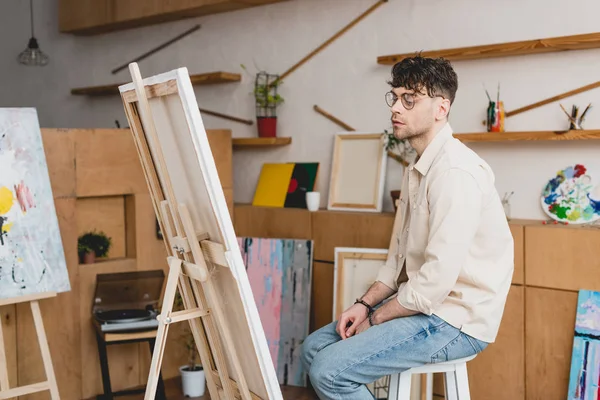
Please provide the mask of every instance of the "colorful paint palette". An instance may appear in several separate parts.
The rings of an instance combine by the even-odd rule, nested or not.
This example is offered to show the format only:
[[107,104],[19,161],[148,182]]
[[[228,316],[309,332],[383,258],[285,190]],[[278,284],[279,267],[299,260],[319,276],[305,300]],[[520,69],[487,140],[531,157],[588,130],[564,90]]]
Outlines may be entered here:
[[571,166],[557,172],[556,176],[549,180],[542,192],[541,200],[541,204],[544,211],[549,217],[555,220],[572,224],[577,224],[590,223],[600,219],[600,185],[594,185],[584,165],[578,164]]

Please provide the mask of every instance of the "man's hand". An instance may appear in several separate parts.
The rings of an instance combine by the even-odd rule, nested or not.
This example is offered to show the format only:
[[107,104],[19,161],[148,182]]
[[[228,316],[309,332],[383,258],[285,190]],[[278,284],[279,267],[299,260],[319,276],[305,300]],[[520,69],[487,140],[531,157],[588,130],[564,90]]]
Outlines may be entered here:
[[366,319],[355,328],[355,326],[350,327],[346,333],[348,338],[352,336],[357,335],[365,331],[371,327],[370,323],[369,323],[368,319]]
[[350,330],[354,331],[358,326],[364,322],[369,323],[366,319],[368,315],[368,310],[364,305],[360,304],[354,304],[342,313],[338,319],[338,323],[335,329],[342,339],[345,339],[351,336],[346,333]]

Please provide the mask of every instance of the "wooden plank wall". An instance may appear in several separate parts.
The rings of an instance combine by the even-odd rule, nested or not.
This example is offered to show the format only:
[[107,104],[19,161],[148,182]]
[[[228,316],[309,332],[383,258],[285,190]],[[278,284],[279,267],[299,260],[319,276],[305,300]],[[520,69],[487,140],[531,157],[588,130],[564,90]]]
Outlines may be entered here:
[[[68,400],[76,400],[94,397],[102,392],[98,353],[91,321],[91,309],[95,278],[98,273],[163,268],[167,273],[166,250],[162,241],[156,237],[154,209],[130,131],[125,129],[42,129],[43,141],[72,290],[40,303],[61,398]],[[5,337],[11,386],[31,384],[45,379],[29,304],[2,307],[2,321]],[[108,355],[113,391],[146,384],[150,358],[148,343],[137,344],[109,346]],[[231,131],[226,130],[207,131],[222,185],[232,212],[233,194],[231,163]],[[80,265],[77,254],[77,238],[79,234],[92,229],[104,230],[113,240],[113,246],[106,260],[90,265]],[[185,350],[180,341],[183,324],[175,324],[170,330],[162,371],[164,378],[177,376],[179,366],[185,363]],[[21,397],[28,400],[49,399],[49,392]]]
[[[476,400],[564,400],[567,395],[577,301],[577,290],[584,289],[600,291],[600,259],[597,255],[600,238],[600,229],[567,225],[544,225],[539,221],[511,220],[510,225],[515,245],[515,271],[497,340],[468,365],[471,397]],[[306,210],[257,207],[237,203],[234,210],[236,234],[246,236],[273,237],[295,237],[315,240],[315,257],[313,265],[311,332],[332,321],[334,248],[344,246],[388,248],[394,215],[387,213],[378,214],[321,210],[311,213]],[[443,399],[443,379],[436,374],[434,381],[435,399]]]

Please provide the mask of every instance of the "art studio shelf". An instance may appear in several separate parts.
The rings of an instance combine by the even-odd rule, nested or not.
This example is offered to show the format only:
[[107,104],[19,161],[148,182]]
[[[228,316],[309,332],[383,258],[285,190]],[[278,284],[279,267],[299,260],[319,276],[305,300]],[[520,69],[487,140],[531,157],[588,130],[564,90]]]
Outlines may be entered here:
[[[226,83],[237,82],[241,81],[241,74],[232,73],[219,71],[218,72],[190,75],[192,85],[202,85]],[[101,86],[75,88],[71,90],[71,94],[76,95],[101,96],[106,95],[114,95],[119,94],[118,87],[125,83],[116,83],[118,84],[113,84]]]
[[[555,52],[570,50],[578,50],[600,48],[600,33],[584,34],[541,39],[537,39],[513,42],[465,47],[420,52],[423,57],[443,57],[451,61],[480,59],[513,56]],[[392,65],[407,57],[414,56],[416,52],[382,56],[377,57],[377,64]]]
[[287,145],[291,144],[291,137],[278,137],[272,138],[233,138],[232,143],[234,148],[246,148],[269,147],[274,147]]
[[514,141],[548,141],[589,140],[600,139],[600,130],[573,130],[569,131],[532,131],[510,132],[493,132],[471,133],[457,133],[453,136],[464,142],[491,142]]

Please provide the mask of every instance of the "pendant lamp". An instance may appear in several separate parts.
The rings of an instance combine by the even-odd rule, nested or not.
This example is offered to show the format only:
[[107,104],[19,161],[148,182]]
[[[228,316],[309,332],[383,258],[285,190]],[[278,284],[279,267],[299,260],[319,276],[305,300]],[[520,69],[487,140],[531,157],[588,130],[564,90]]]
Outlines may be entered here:
[[24,51],[19,54],[18,59],[19,63],[30,66],[43,66],[47,65],[49,61],[49,57],[45,54],[42,51],[39,47],[37,40],[34,35],[34,28],[33,9],[32,0],[30,0],[30,7],[31,29],[31,37],[27,47]]

